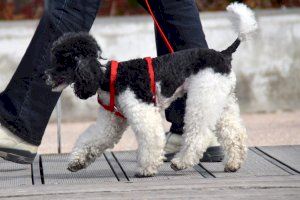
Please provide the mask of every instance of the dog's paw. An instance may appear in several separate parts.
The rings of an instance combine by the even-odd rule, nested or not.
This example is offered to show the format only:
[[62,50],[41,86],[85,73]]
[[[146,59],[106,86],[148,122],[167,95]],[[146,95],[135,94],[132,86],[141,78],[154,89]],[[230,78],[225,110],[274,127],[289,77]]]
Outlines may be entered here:
[[72,172],[76,172],[87,167],[88,166],[83,160],[77,159],[73,159],[75,160],[71,160],[68,165],[67,169]]
[[135,177],[140,177],[138,178],[147,177],[151,177],[155,176],[156,173],[157,175],[157,168],[149,167],[149,166],[144,168],[140,167],[139,166],[138,171],[135,175]]
[[143,178],[152,177],[156,174],[148,174],[146,175],[144,174],[137,173],[133,176],[137,178]]
[[174,171],[178,171],[183,170],[179,168],[174,164],[172,163],[170,166]]
[[228,163],[225,165],[224,172],[236,172],[239,168],[240,170],[241,164],[240,163]]
[[185,163],[179,160],[179,158],[175,158],[171,160],[171,164],[170,167],[175,171],[177,171],[185,169],[191,166],[189,165],[188,165]]

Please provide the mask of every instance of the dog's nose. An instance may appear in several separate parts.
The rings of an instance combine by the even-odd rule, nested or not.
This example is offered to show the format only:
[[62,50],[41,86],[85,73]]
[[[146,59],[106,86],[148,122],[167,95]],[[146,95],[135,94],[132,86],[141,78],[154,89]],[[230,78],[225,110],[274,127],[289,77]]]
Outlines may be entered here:
[[44,74],[42,77],[43,80],[46,81],[48,77],[48,75]]
[[53,81],[52,82],[52,78],[51,75],[46,72],[45,73],[42,78],[46,83],[47,85],[51,86]]
[[50,73],[50,69],[48,69],[44,71],[45,76],[46,75],[49,75]]

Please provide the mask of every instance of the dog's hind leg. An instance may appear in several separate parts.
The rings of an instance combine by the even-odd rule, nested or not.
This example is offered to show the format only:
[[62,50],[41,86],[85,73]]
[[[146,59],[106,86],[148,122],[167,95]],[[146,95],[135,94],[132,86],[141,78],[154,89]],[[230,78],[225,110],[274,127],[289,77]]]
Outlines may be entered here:
[[73,172],[85,168],[95,161],[95,159],[101,155],[106,149],[111,148],[119,141],[123,133],[127,127],[127,122],[123,119],[114,115],[114,114],[110,112],[105,110],[101,107],[99,110],[98,117],[96,123],[91,125],[88,129],[83,132],[77,140],[70,157],[70,161],[68,165],[68,169]]
[[247,148],[246,144],[246,140],[247,136],[245,127],[243,126],[242,121],[240,117],[240,113],[238,104],[234,93],[231,93],[228,100],[227,104],[222,114],[221,118],[217,124],[216,128],[216,133],[218,137],[219,141],[224,148],[227,159],[225,169],[225,171],[229,172],[233,172],[239,169],[246,157]]
[[138,144],[138,151],[137,158],[138,172],[136,175],[137,177],[152,176],[156,174],[159,166],[163,164],[164,153],[163,149],[165,144],[165,135],[162,123],[162,118],[158,108],[152,104],[145,103],[137,99],[132,91],[127,90],[120,96],[120,104],[121,108],[127,119],[129,124],[135,133],[137,138]]
[[199,161],[208,147],[211,141],[211,131],[215,128],[216,124],[220,117],[226,103],[226,99],[230,91],[232,81],[230,80],[229,75],[223,75],[216,73],[211,69],[206,69],[191,77],[187,90],[187,94],[186,107],[184,119],[185,124],[184,129],[184,142],[180,152],[176,154],[172,161],[171,167],[175,170],[179,170],[194,166],[199,163]]

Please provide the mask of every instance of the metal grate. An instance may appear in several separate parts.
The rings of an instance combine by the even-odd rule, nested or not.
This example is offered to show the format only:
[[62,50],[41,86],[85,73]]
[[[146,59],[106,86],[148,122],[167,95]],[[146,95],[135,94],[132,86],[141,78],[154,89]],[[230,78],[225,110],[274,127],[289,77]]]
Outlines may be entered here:
[[179,178],[182,179],[190,179],[188,178],[193,177],[204,178],[195,169],[191,168],[184,170],[176,172],[170,168],[170,162],[165,163],[159,168],[159,172],[156,176],[152,177],[144,178],[135,178],[134,176],[136,172],[136,151],[127,151],[125,152],[114,152],[114,154],[117,160],[120,164],[124,170],[130,181],[137,181],[152,180],[173,179]]
[[261,151],[267,155],[275,159],[281,163],[288,167],[294,171],[298,173],[300,173],[300,145],[296,145],[290,146],[292,145],[289,145],[285,146],[276,146],[260,147],[256,148]]
[[290,175],[289,173],[282,169],[274,165],[266,160],[265,159],[254,152],[250,150],[248,152],[247,159],[243,165],[242,165],[241,169],[236,172],[232,173],[224,173],[224,163],[220,162],[221,163],[207,163],[203,162],[201,163],[203,167],[210,171],[216,178],[225,177],[251,177],[260,176],[281,175]]
[[106,159],[110,165],[110,166],[114,172],[116,176],[118,179],[118,181],[123,181],[121,182],[128,181],[129,181],[129,178],[127,177],[125,172],[124,171],[124,170],[118,161],[115,157],[115,155],[111,152],[107,151],[104,155]]
[[16,164],[16,163],[6,161],[1,159],[0,162],[0,187],[2,188],[19,186],[26,185],[32,185],[31,166],[31,165]]
[[69,154],[52,154],[50,155],[41,155],[43,174],[43,179],[45,184],[55,184],[86,183],[109,182],[116,182],[118,181],[109,165],[103,155],[98,159],[86,169],[81,170],[77,172],[71,172],[67,170],[68,158]]

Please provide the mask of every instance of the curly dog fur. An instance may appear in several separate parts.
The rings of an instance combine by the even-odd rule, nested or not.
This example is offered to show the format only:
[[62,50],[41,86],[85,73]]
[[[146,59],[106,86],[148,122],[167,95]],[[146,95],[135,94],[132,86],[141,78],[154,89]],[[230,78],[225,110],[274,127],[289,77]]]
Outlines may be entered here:
[[[113,147],[120,139],[126,128],[130,125],[136,134],[139,146],[138,151],[138,176],[154,176],[163,162],[164,155],[165,135],[163,128],[161,112],[169,106],[172,101],[187,94],[184,134],[184,143],[179,153],[173,158],[171,166],[174,170],[181,170],[197,164],[202,157],[210,142],[210,135],[215,132],[228,157],[224,171],[232,172],[238,170],[246,157],[246,131],[240,118],[239,109],[235,92],[236,78],[231,66],[232,55],[236,50],[241,42],[258,28],[252,11],[244,5],[235,3],[230,5],[227,9],[232,15],[232,21],[239,35],[232,45],[223,51],[216,51],[212,49],[202,49],[198,48],[186,50],[154,58],[153,61],[157,91],[157,106],[152,101],[152,95],[146,61],[142,59],[137,59],[120,62],[116,83],[116,105],[125,116],[127,121],[102,108],[99,108],[97,121],[86,130],[77,141],[72,152],[68,169],[72,171],[76,171],[86,167],[90,164],[107,149]],[[109,103],[110,61],[105,66],[100,63],[101,50],[94,38],[86,33],[68,33],[61,37],[53,44],[52,53],[52,68],[45,72],[47,84],[51,86],[54,91],[61,91],[69,85],[74,84],[74,92],[80,99],[86,99],[98,93],[103,102]]]

